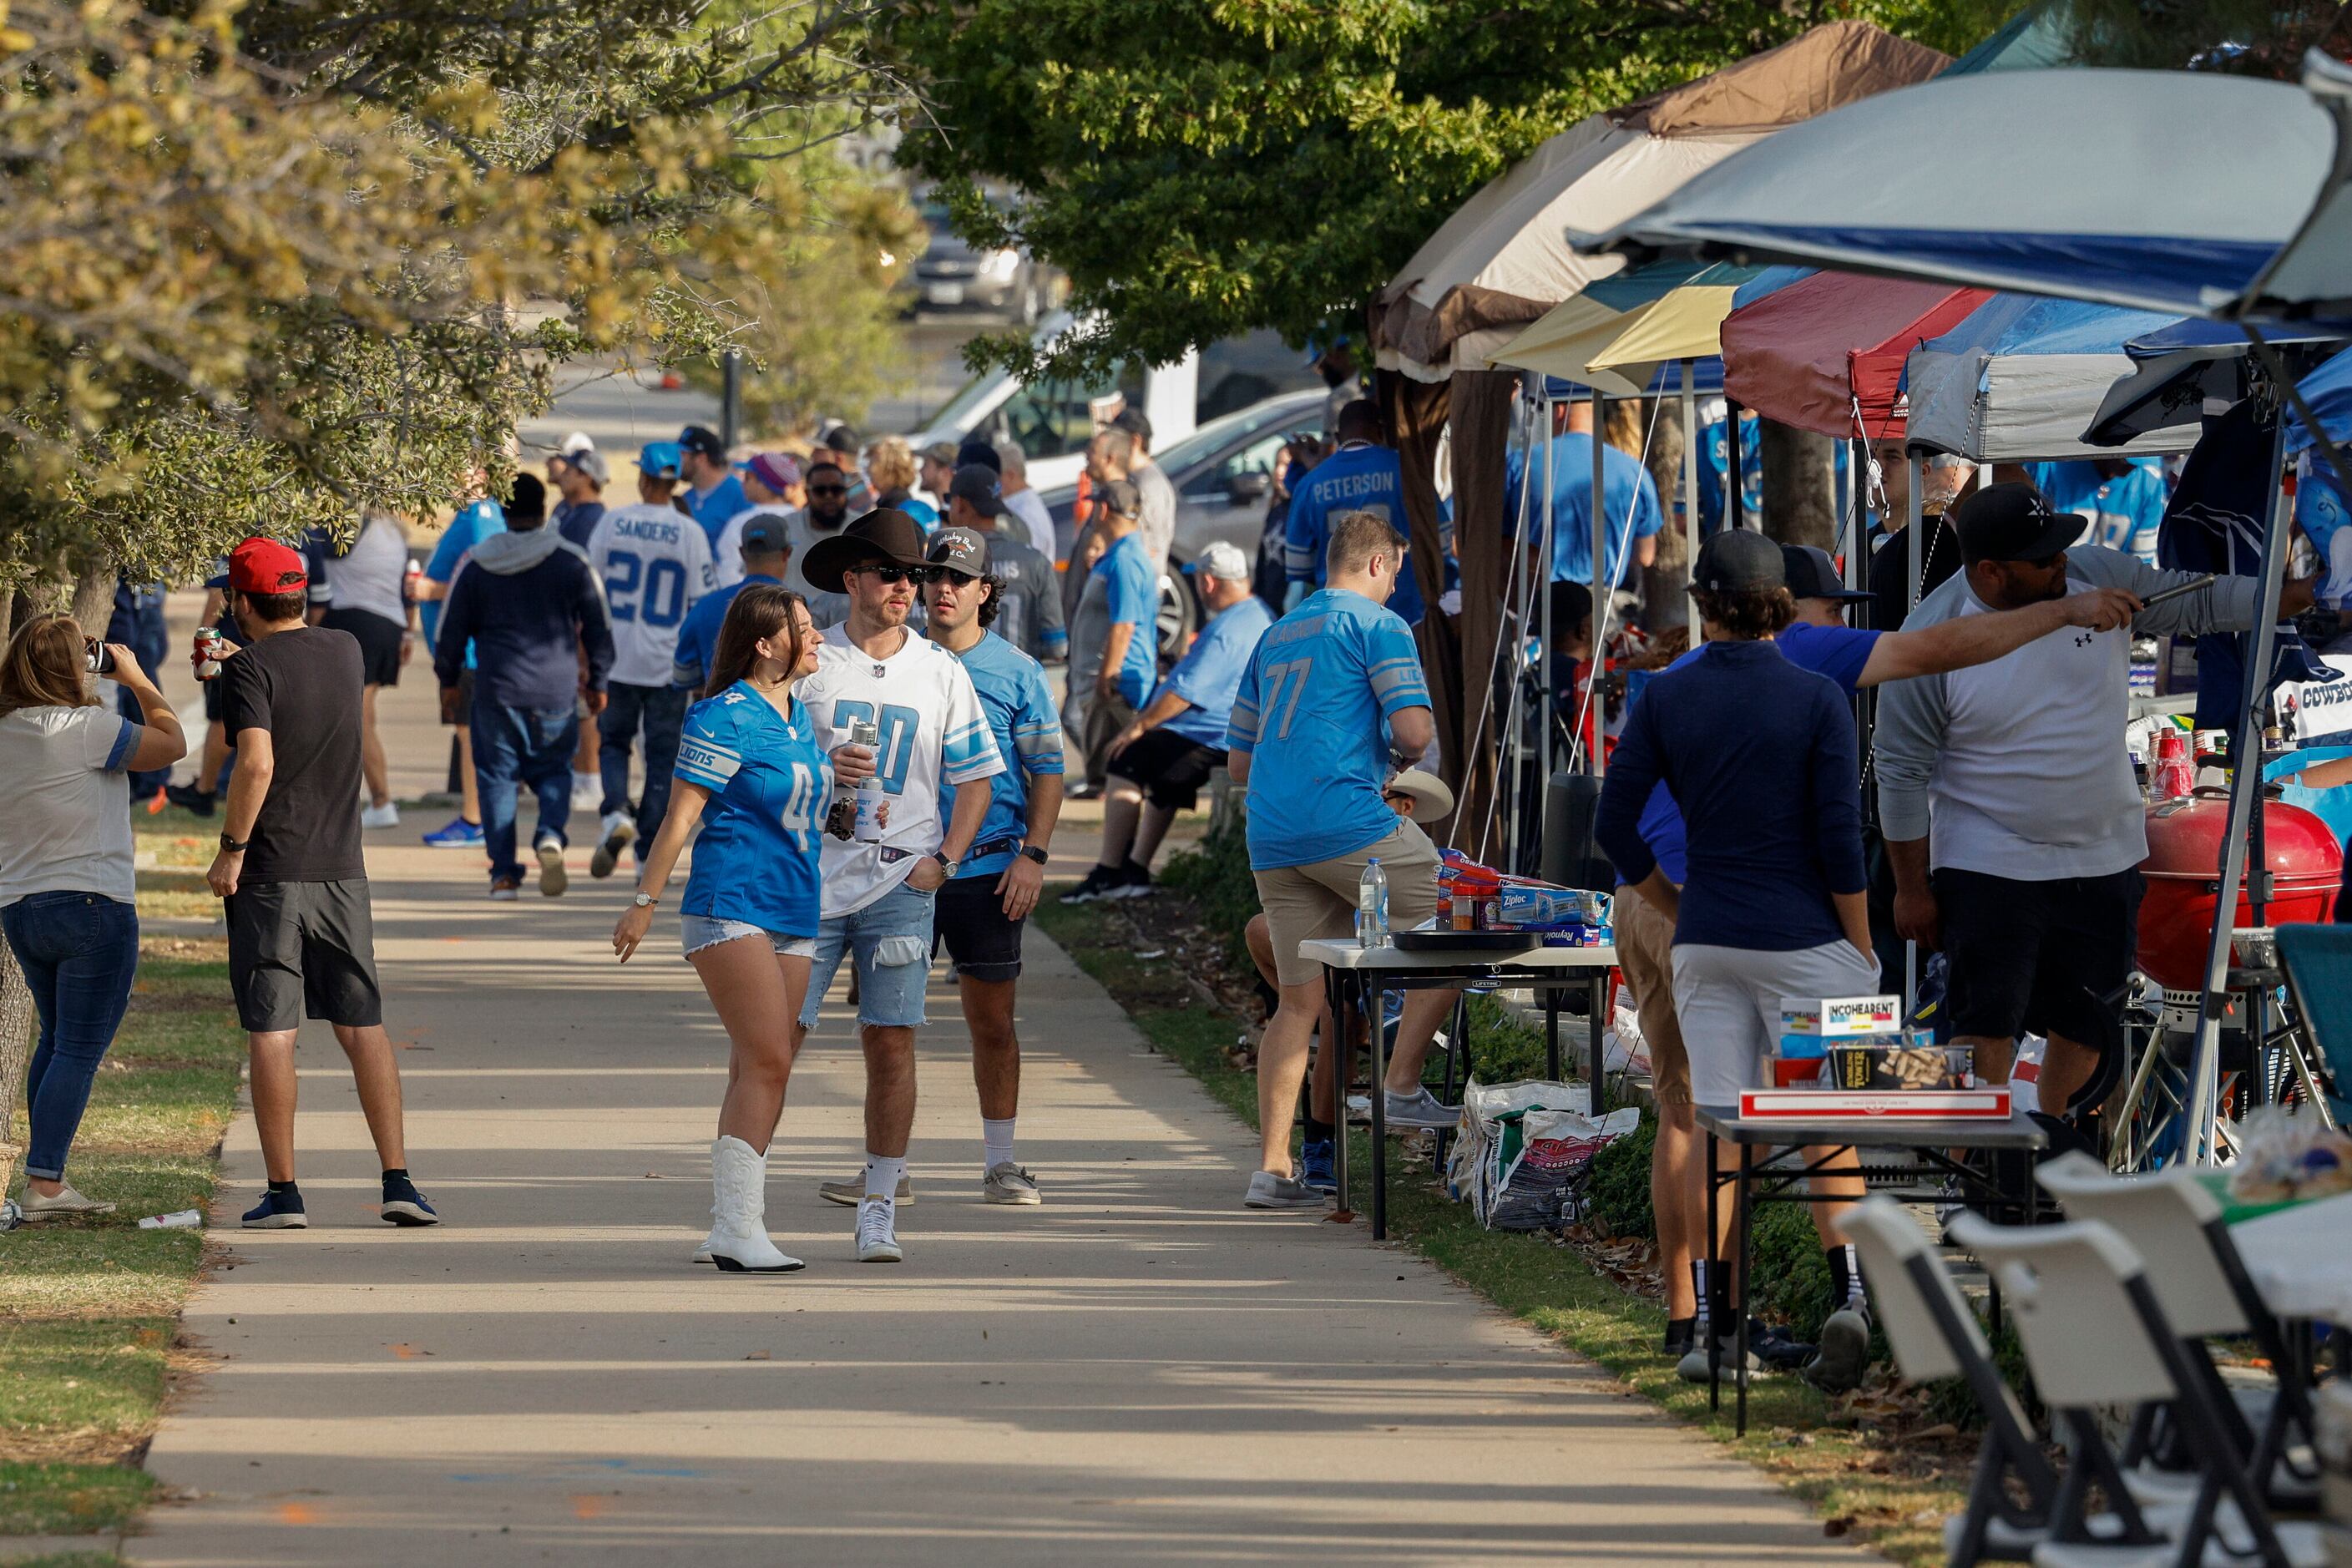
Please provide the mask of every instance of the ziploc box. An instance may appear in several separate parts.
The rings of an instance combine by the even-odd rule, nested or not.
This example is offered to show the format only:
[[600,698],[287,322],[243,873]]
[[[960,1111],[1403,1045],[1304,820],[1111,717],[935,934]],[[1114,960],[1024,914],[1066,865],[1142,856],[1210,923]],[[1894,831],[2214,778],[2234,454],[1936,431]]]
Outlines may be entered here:
[[1901,1029],[1901,999],[1894,994],[1823,998],[1782,996],[1780,1032],[1783,1037],[1802,1036],[1832,1039],[1896,1033]]
[[1596,927],[1608,923],[1608,895],[1590,890],[1531,885],[1505,881],[1489,900],[1494,912],[1491,924],[1506,927],[1550,927],[1570,926]]

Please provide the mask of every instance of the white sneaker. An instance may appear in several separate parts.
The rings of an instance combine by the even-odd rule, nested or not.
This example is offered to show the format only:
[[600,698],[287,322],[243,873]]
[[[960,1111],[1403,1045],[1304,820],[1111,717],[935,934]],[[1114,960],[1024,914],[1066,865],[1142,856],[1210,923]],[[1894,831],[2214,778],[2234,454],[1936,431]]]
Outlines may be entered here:
[[594,810],[601,803],[603,793],[601,775],[596,773],[585,773],[573,771],[571,803],[574,809]]
[[363,828],[375,829],[395,827],[399,826],[400,818],[396,805],[389,801],[380,806],[372,805],[362,808],[361,815],[361,823]]
[[1033,1175],[1026,1169],[1009,1161],[992,1167],[984,1173],[982,1186],[984,1201],[995,1205],[1036,1205],[1042,1204],[1042,1196]]
[[533,848],[539,869],[539,889],[543,896],[551,898],[560,896],[568,889],[568,872],[565,866],[563,846],[552,837],[541,838]]
[[856,1257],[860,1263],[895,1262],[903,1261],[903,1250],[895,1236],[895,1205],[892,1199],[877,1194],[869,1194],[860,1203],[856,1230]]
[[617,812],[605,816],[601,826],[602,837],[591,858],[590,869],[592,877],[600,879],[610,877],[618,865],[620,858],[635,837],[634,821],[625,814]]

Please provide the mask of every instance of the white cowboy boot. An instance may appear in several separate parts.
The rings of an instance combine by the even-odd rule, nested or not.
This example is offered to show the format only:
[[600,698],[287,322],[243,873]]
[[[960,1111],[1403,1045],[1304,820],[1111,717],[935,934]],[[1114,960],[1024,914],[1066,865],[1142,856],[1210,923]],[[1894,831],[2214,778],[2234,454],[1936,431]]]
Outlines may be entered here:
[[803,1262],[774,1247],[764,1228],[764,1186],[767,1157],[739,1139],[721,1134],[712,1144],[716,1224],[707,1242],[713,1263],[722,1271],[788,1272],[803,1268]]

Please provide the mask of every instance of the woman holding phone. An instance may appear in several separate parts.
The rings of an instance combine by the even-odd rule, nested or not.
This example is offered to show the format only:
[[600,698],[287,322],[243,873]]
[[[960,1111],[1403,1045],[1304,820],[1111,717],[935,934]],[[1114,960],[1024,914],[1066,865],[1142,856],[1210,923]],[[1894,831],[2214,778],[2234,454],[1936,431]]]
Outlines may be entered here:
[[[0,925],[32,992],[41,1027],[28,1078],[30,1131],[23,1214],[27,1220],[108,1213],[116,1205],[85,1197],[63,1180],[68,1152],[85,1111],[92,1081],[127,1007],[139,952],[133,847],[125,780],[129,772],[166,768],[185,754],[185,742],[173,710],[126,646],[88,640],[70,616],[34,616],[16,631],[0,661],[0,796],[12,802],[10,831],[0,837]],[[137,700],[144,722],[133,722],[100,700],[93,678],[103,672]]]
[[724,1271],[791,1272],[803,1265],[773,1247],[763,1224],[767,1151],[782,1107],[793,1051],[792,1024],[803,1005],[819,920],[819,844],[833,779],[812,718],[792,689],[816,668],[818,638],[804,600],[779,584],[753,583],[737,594],[719,629],[709,683],[687,716],[676,768],[673,805],[646,855],[635,900],[613,933],[615,952],[625,963],[639,946],[696,822],[703,829],[680,906],[683,954],[696,968],[731,1042],[729,1080],[712,1147],[715,1221],[696,1261],[707,1258]]

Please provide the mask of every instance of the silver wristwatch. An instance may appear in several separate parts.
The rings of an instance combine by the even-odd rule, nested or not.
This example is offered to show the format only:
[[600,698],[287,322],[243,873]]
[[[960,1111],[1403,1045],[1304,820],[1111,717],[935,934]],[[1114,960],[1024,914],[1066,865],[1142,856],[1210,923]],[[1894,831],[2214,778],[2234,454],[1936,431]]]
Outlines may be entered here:
[[651,908],[656,906],[657,902],[656,897],[639,889],[633,895],[633,905],[637,908]]

